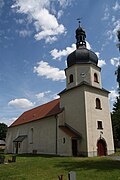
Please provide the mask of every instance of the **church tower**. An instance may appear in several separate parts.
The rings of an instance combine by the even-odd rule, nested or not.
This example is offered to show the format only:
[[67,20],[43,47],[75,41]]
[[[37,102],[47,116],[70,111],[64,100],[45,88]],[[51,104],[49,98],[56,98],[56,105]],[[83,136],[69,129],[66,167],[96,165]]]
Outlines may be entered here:
[[[66,155],[70,155],[77,156],[81,155],[86,156],[97,156],[106,155],[114,153],[114,149],[112,129],[110,112],[109,105],[109,101],[108,96],[109,92],[102,87],[101,78],[101,69],[98,65],[98,58],[96,54],[90,50],[86,49],[86,34],[81,26],[79,21],[79,26],[76,30],[76,50],[67,56],[67,68],[65,69],[66,81],[66,89],[60,93],[60,105],[63,110],[64,108],[64,120],[60,120],[59,123],[60,130],[59,133],[59,138],[61,135],[64,139],[65,134],[69,134],[67,129],[71,129],[74,133],[69,137],[71,138],[66,139],[66,145],[64,144],[61,149],[59,153],[66,152]],[[61,147],[61,145],[59,144],[57,146]]]

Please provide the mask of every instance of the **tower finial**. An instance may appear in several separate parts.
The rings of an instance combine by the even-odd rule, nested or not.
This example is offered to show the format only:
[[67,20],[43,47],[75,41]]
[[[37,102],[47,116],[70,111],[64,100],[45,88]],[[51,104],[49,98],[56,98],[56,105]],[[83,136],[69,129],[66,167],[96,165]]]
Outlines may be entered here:
[[76,30],[76,38],[77,42],[76,43],[76,47],[77,49],[81,47],[81,46],[85,46],[86,48],[86,41],[85,40],[86,36],[85,32],[80,25],[81,21],[79,20],[82,18],[77,18],[79,25],[79,26]]
[[78,24],[79,22],[79,28],[80,26],[81,21],[79,21],[83,18],[77,18]]
[[80,22],[81,24],[80,18],[77,18],[79,25],[80,28]]

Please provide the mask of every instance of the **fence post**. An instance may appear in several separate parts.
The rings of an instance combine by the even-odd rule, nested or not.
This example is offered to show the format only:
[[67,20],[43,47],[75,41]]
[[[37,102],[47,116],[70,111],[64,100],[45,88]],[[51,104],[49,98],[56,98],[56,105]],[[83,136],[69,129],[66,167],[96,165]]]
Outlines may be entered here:
[[69,180],[76,180],[76,172],[72,171],[68,173],[68,176]]

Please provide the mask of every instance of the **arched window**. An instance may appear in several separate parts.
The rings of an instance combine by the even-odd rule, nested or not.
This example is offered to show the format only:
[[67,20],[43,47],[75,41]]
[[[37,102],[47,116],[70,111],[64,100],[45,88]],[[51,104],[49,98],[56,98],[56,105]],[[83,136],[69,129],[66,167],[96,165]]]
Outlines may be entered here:
[[103,109],[101,107],[101,103],[99,98],[96,98],[96,109]]
[[98,84],[98,76],[95,72],[94,74],[94,82],[97,82]]
[[73,75],[72,73],[69,77],[69,82],[72,83],[73,81]]

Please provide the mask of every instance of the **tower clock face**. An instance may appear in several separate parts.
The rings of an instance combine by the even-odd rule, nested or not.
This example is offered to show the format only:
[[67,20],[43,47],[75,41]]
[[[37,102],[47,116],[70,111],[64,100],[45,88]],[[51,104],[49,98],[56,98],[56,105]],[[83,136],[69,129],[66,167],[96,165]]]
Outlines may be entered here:
[[80,75],[83,79],[86,75],[83,71]]

